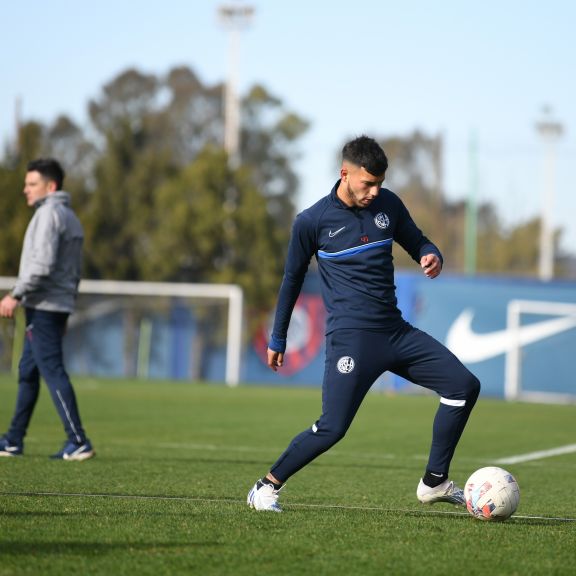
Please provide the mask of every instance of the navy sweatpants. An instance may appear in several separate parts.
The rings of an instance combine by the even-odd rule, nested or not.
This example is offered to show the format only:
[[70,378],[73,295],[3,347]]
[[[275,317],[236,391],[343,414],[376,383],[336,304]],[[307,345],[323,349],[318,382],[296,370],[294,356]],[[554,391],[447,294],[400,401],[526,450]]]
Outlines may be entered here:
[[326,361],[322,392],[322,414],[315,424],[295,437],[271,469],[275,478],[283,482],[343,438],[364,398],[374,381],[385,371],[391,371],[419,385],[435,391],[440,397],[440,403],[433,423],[432,440],[427,469],[434,472],[447,474],[454,452],[480,390],[480,382],[447,348],[429,335],[405,323],[392,332],[349,329],[336,330],[327,336]]
[[86,441],[86,435],[82,427],[74,391],[64,366],[62,343],[69,314],[25,308],[26,320],[26,335],[23,352],[19,365],[19,386],[16,407],[9,431],[5,436],[13,443],[21,443],[25,435],[39,395],[40,385],[40,377],[44,378],[69,440],[81,444]]

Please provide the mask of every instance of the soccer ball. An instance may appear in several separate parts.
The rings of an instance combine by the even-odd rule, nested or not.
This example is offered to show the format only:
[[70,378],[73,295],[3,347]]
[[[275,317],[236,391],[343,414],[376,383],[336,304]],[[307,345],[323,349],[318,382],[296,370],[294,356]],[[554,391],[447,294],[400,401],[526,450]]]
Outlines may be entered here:
[[516,511],[519,501],[519,487],[513,475],[499,467],[492,466],[482,468],[473,473],[467,481],[464,490],[467,509],[474,517],[482,520],[497,521],[503,521],[509,518]]

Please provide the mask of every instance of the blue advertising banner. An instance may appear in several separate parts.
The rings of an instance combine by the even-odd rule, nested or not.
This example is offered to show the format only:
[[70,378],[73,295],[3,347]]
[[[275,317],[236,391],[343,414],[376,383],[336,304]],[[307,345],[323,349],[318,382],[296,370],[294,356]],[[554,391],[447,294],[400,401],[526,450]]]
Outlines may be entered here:
[[[556,282],[548,283],[532,280],[453,276],[446,274],[432,281],[417,273],[400,273],[396,275],[398,301],[405,319],[445,344],[481,379],[484,395],[504,397],[507,386],[517,386],[521,392],[550,393],[576,396],[576,384],[571,361],[576,351],[576,284],[572,282]],[[269,324],[246,353],[242,380],[250,383],[321,385],[324,365],[324,318],[316,283],[310,281],[298,302],[290,328],[285,370],[274,374],[264,364],[264,354]],[[414,385],[392,375],[384,375],[375,387],[411,391]],[[517,302],[521,302],[518,328],[509,325],[510,307]],[[510,382],[510,357],[517,352],[516,382]]]
[[[523,398],[556,395],[552,400],[576,399],[576,379],[573,375],[572,360],[576,352],[576,283],[483,277],[468,277],[446,274],[431,281],[419,273],[396,271],[397,301],[407,321],[427,332],[452,350],[481,381],[484,395],[511,398]],[[72,373],[98,376],[156,378],[225,382],[227,357],[225,325],[229,310],[224,306],[199,308],[183,298],[142,299],[105,295],[83,295],[83,307],[71,318],[65,348],[68,365]],[[324,368],[326,318],[317,274],[310,272],[307,277],[291,320],[284,367],[275,373],[266,366],[266,349],[273,319],[273,310],[252,337],[246,334],[240,361],[240,383],[252,384],[321,386]],[[373,389],[409,393],[418,390],[413,384],[387,372],[374,383]]]
[[[518,350],[521,391],[544,392],[576,395],[576,384],[570,360],[576,352],[576,285],[572,283],[547,283],[531,280],[450,277],[445,276],[431,282],[419,281],[418,326],[446,344],[481,380],[484,394],[503,396],[506,382],[506,362],[509,354]],[[509,323],[509,311],[514,302],[524,303],[525,312],[519,316],[520,325],[516,331]],[[539,312],[528,312],[534,308]]]

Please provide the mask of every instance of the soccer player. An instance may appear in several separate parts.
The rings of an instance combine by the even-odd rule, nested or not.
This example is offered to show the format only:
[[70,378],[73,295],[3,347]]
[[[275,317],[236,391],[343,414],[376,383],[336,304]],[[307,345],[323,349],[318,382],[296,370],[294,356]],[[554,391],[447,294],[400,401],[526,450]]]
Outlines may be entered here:
[[73,388],[64,366],[62,345],[68,317],[74,310],[81,271],[83,232],[82,226],[70,206],[70,195],[61,190],[65,174],[59,162],[53,159],[38,159],[28,163],[24,191],[28,206],[35,208],[35,212],[26,230],[17,281],[13,290],[0,301],[0,317],[12,318],[19,303],[24,307],[26,323],[26,335],[23,352],[19,365],[19,386],[15,410],[9,430],[0,439],[0,456],[19,456],[23,454],[24,438],[39,395],[41,376],[46,382],[68,438],[63,447],[52,458],[70,461],[85,460],[94,456],[94,450],[83,429]]
[[320,274],[322,295],[327,314],[325,373],[322,388],[322,415],[313,425],[296,436],[264,477],[258,480],[248,494],[247,504],[257,510],[280,512],[279,495],[284,483],[293,475],[344,437],[367,392],[379,375],[388,370],[437,393],[441,397],[433,425],[431,447],[425,472],[417,487],[417,499],[423,503],[447,502],[465,506],[464,492],[449,479],[449,468],[454,452],[480,391],[480,382],[451,352],[435,339],[406,322],[399,311],[395,293],[392,242],[397,241],[421,267],[426,277],[435,279],[442,270],[442,257],[439,250],[418,228],[400,198],[382,186],[388,164],[387,156],[376,141],[365,135],[344,144],[340,177],[329,194],[298,215],[293,226],[283,279],[279,292],[274,325],[267,352],[267,364],[274,372],[283,365],[289,321],[312,256],[316,257]]

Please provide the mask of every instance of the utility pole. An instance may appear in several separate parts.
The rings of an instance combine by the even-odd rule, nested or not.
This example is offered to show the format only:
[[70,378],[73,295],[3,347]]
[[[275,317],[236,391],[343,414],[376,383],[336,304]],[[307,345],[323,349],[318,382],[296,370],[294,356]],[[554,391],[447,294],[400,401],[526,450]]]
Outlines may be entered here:
[[556,149],[555,145],[563,133],[563,128],[562,124],[552,119],[550,108],[544,107],[542,115],[542,119],[535,124],[544,146],[544,156],[542,180],[542,199],[539,254],[539,278],[544,281],[550,281],[554,275],[554,230],[553,219],[556,178]]
[[229,163],[231,167],[237,167],[240,162],[239,142],[240,128],[240,108],[237,93],[239,44],[239,32],[248,26],[254,14],[254,8],[249,5],[234,2],[219,7],[218,12],[222,23],[229,30],[228,72],[224,95],[225,107],[224,146],[228,154]]
[[468,196],[466,204],[465,253],[465,272],[469,275],[475,275],[477,267],[477,222],[478,218],[477,213],[478,183],[478,141],[476,131],[470,133],[469,150],[469,187]]

